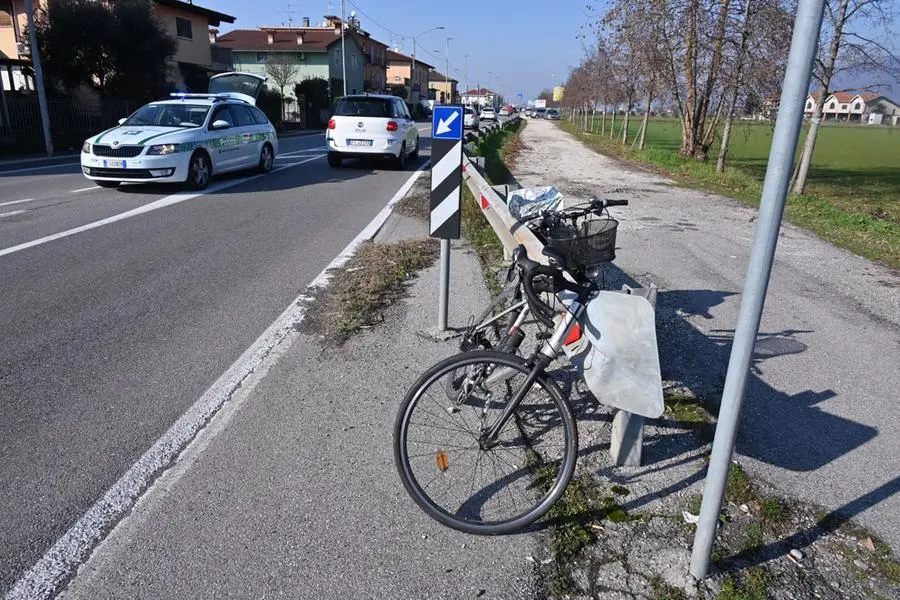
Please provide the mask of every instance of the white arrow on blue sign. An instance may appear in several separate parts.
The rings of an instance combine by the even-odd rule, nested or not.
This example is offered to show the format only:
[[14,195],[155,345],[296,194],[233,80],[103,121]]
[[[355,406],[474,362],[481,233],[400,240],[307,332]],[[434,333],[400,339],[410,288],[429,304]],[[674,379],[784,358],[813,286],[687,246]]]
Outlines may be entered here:
[[459,106],[448,106],[435,106],[433,110],[433,115],[432,138],[437,139],[458,140],[463,138],[463,108]]

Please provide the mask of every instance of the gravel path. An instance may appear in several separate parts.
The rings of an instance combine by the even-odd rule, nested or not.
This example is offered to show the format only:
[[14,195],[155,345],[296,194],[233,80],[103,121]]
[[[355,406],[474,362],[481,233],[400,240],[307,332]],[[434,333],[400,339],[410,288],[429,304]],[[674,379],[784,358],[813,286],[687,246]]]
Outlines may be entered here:
[[[783,225],[743,412],[736,452],[751,472],[786,496],[812,502],[844,516],[855,517],[900,552],[900,475],[900,413],[896,410],[900,380],[900,275],[838,248],[795,226]],[[513,174],[522,186],[554,184],[570,199],[585,199],[591,195],[630,199],[631,205],[613,213],[620,219],[617,266],[623,276],[643,285],[653,282],[660,288],[658,329],[664,379],[680,381],[711,405],[720,400],[755,224],[756,211],[730,199],[680,187],[662,176],[630,167],[592,151],[550,122],[531,120],[523,133],[526,149],[520,154]]]

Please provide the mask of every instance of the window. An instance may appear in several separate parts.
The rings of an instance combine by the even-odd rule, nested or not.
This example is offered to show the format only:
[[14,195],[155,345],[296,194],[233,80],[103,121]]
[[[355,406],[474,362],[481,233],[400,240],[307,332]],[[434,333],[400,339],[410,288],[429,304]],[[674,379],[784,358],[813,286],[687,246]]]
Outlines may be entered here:
[[248,108],[243,106],[231,105],[230,108],[231,112],[235,119],[236,125],[240,127],[245,126],[251,126],[256,124],[254,119]]
[[351,54],[351,70],[356,71],[358,67],[358,59],[357,55],[353,54],[352,56]]
[[193,127],[202,125],[209,110],[209,106],[177,103],[178,104],[164,104],[149,104],[142,107],[127,119],[124,124],[128,126],[153,125],[168,127]]
[[210,122],[211,124],[219,120],[226,121],[230,126],[234,126],[235,120],[232,115],[230,111],[228,106],[221,106],[216,109]]
[[269,123],[267,118],[262,111],[255,107],[247,107],[253,117],[256,123],[260,125],[264,125]]
[[11,3],[11,0],[0,0],[0,27],[13,27],[13,15]]
[[806,105],[807,110],[812,110],[813,106],[812,102],[807,102],[807,107]]
[[832,101],[829,106],[830,109],[834,110],[836,106],[836,103],[833,101]]
[[347,98],[340,101],[335,112],[336,116],[361,116],[386,118],[391,116],[392,112],[392,108],[389,101],[377,98],[360,97],[362,98]]
[[846,110],[847,108],[847,104],[842,104],[841,107],[842,110]]
[[860,110],[861,106],[861,103],[857,102],[854,106],[854,110]]
[[176,28],[177,36],[182,38],[193,39],[192,30],[192,25],[191,20],[179,17],[176,17]]

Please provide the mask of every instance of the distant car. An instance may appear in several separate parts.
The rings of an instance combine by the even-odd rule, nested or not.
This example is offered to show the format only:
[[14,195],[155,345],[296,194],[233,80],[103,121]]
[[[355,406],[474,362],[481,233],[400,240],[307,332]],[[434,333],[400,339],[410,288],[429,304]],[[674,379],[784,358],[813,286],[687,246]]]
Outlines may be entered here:
[[266,78],[246,73],[224,73],[210,78],[208,94],[172,94],[170,98],[146,104],[128,117],[120,120],[119,125],[85,140],[79,159],[83,174],[102,188],[117,188],[122,182],[137,183],[160,182],[185,184],[192,189],[201,190],[207,187],[212,176],[224,172],[255,168],[262,172],[271,172],[278,148],[275,128],[255,105],[256,97]]
[[547,109],[543,108],[536,108],[534,111],[534,117],[539,119],[544,118],[545,118]]
[[478,129],[480,125],[480,120],[478,114],[470,107],[465,107],[464,112],[464,128],[469,129]]
[[497,115],[492,107],[484,107],[481,112],[480,117],[481,120],[490,120],[497,121]]
[[552,109],[547,109],[546,114],[546,118],[550,120],[559,120],[560,118],[560,114],[558,110],[554,109],[550,108]]
[[370,94],[366,95],[349,95],[342,98],[337,105],[334,115],[329,122],[325,137],[328,164],[334,168],[340,167],[344,159],[351,158],[389,159],[397,169],[404,169],[408,159],[417,160],[419,151],[419,136],[417,128],[404,100],[395,96]]
[[501,116],[509,116],[511,115],[511,111],[508,107],[504,107],[500,109],[499,114]]

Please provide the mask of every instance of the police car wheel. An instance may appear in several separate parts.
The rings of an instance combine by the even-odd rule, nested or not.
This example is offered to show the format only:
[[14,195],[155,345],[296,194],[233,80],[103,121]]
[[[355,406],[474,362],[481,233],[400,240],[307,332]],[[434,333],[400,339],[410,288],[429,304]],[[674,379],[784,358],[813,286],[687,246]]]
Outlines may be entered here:
[[268,173],[272,170],[274,163],[274,153],[272,147],[267,143],[262,146],[258,167],[258,171],[262,173]]
[[94,181],[98,186],[104,188],[116,188],[122,183],[118,181]]
[[194,190],[201,190],[206,188],[209,183],[211,172],[211,166],[209,158],[204,152],[197,152],[192,156],[190,161],[186,183],[188,187]]

